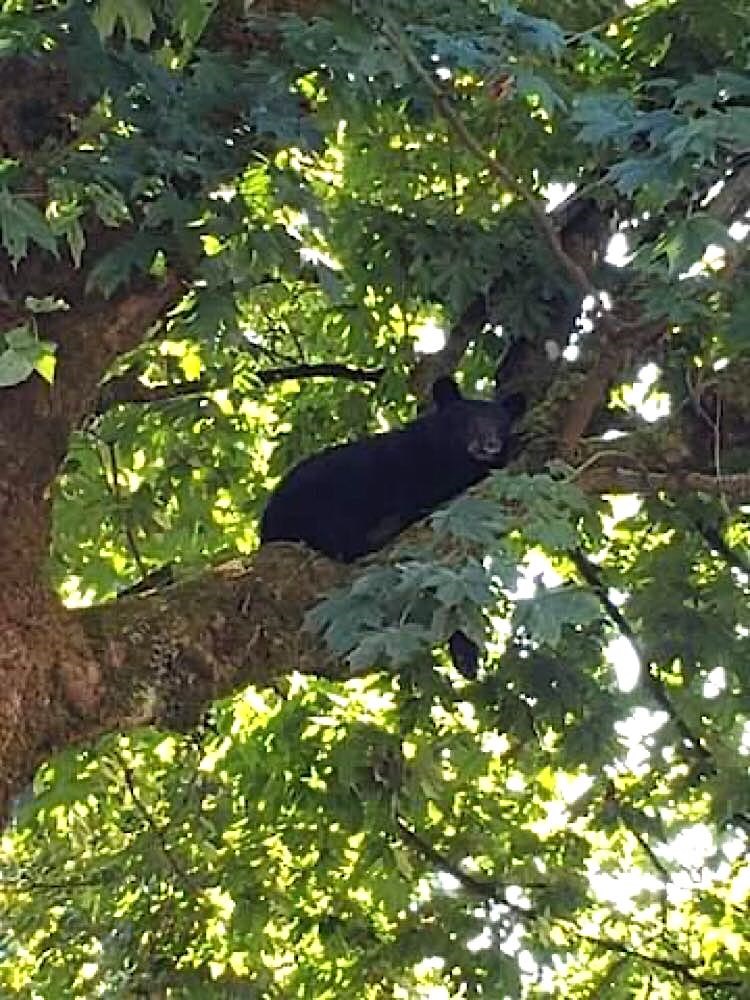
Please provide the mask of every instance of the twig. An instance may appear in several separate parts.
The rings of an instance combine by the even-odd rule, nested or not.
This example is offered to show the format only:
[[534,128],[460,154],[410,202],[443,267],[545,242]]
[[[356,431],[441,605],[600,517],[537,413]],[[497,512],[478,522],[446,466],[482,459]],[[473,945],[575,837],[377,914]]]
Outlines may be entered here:
[[691,984],[708,988],[723,988],[730,987],[735,988],[743,985],[744,981],[740,979],[715,979],[701,976],[693,972],[689,961],[682,961],[644,954],[617,941],[601,939],[596,937],[578,933],[574,928],[570,928],[571,932],[579,941],[591,944],[609,952],[614,952],[627,958],[657,967],[669,972]]
[[566,46],[572,45],[596,33],[607,29],[623,17],[633,13],[633,8],[629,4],[624,4],[611,13],[608,17],[586,29],[566,36],[565,41]]
[[0,879],[0,892],[6,891],[10,892],[15,890],[20,892],[39,891],[52,891],[58,894],[60,890],[67,892],[80,888],[98,887],[102,888],[106,883],[106,879],[102,878],[92,879],[76,879],[56,881],[52,881],[33,879],[28,879],[23,876],[19,876],[15,879],[4,877]]
[[[574,482],[584,477],[586,473],[604,459],[609,459],[630,460],[634,457],[620,449],[614,448],[603,448],[593,453],[583,462],[579,465],[573,468],[569,475],[566,477],[568,482]],[[638,461],[638,465],[643,471],[646,476],[649,470]]]
[[[522,921],[543,920],[543,915],[531,909],[522,908],[507,901],[502,883],[486,882],[476,879],[442,856],[434,847],[413,831],[399,815],[397,822],[399,832],[405,842],[438,868],[453,876],[468,892],[486,902],[496,902],[505,906]],[[598,938],[581,933],[569,921],[561,920],[560,924],[579,942],[589,944],[631,960],[662,969],[691,984],[711,988],[734,987],[741,985],[741,980],[728,979],[724,980],[700,976],[693,971],[692,963],[688,960],[684,961],[642,953],[618,941]],[[531,888],[550,889],[549,884],[525,886]]]
[[165,833],[167,826],[157,823],[142,801],[136,789],[133,773],[128,763],[117,750],[113,750],[112,754],[121,766],[124,779],[136,810],[140,814],[146,825],[152,832],[158,843],[161,852],[168,865],[176,875],[195,888],[194,881],[177,860],[172,849],[167,841]]
[[638,843],[646,855],[664,883],[670,881],[670,873],[666,867],[655,852],[642,833],[634,829],[630,825],[625,824],[628,830]]
[[104,464],[104,460],[99,452],[100,461],[103,468],[106,485],[115,503],[118,513],[121,517],[121,525],[126,542],[142,580],[147,576],[148,570],[142,559],[129,518],[129,515],[122,501],[119,483],[119,474],[115,443],[110,441],[106,445],[110,466],[109,474]]

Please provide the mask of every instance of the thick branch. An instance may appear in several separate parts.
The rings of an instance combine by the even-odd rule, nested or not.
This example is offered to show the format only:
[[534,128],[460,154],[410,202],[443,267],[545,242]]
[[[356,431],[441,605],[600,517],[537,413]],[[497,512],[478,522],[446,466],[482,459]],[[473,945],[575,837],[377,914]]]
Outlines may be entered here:
[[649,495],[655,495],[662,492],[679,496],[689,492],[703,493],[710,496],[724,497],[734,503],[750,503],[750,474],[735,474],[717,477],[698,472],[660,472],[630,468],[602,467],[589,467],[576,476],[576,483],[587,493],[603,494],[631,493]]
[[620,325],[617,338],[606,336],[602,339],[598,356],[589,369],[573,401],[566,409],[560,440],[566,453],[571,453],[587,429],[594,414],[606,398],[607,392],[619,371],[626,367],[639,353],[658,343],[666,333],[665,321],[660,320],[640,326]]
[[726,179],[723,187],[718,193],[708,204],[708,211],[715,217],[726,223],[728,223],[742,215],[750,209],[750,162],[739,167]]
[[17,385],[3,389],[0,395],[0,469],[5,483],[41,496],[51,483],[66,452],[70,433],[80,422],[96,396],[99,383],[115,357],[135,347],[164,312],[181,294],[181,284],[171,275],[164,281],[141,281],[108,301],[94,294],[69,312],[59,312],[39,317],[40,337],[58,344],[55,381],[50,385],[36,375]]
[[440,351],[425,356],[415,365],[410,382],[410,389],[419,400],[427,400],[431,386],[441,376],[453,375],[472,341],[481,331],[487,319],[487,305],[485,295],[480,295],[470,303],[449,331],[444,347]]
[[195,723],[212,701],[250,683],[265,686],[292,670],[340,679],[348,677],[348,667],[335,659],[304,625],[305,614],[323,595],[347,579],[351,570],[296,545],[279,544],[262,548],[248,563],[234,562],[149,595],[124,598],[70,615],[77,619],[100,670],[100,705],[88,724],[88,732],[78,727],[80,737],[89,738],[97,733],[148,724],[182,729]]
[[[581,390],[567,409],[560,439],[568,454],[574,449],[585,432],[595,412],[604,401],[610,386],[619,372],[623,370],[638,353],[658,343],[668,332],[668,321],[666,317],[643,322],[636,317],[633,323],[610,322],[603,326],[603,335],[598,359],[588,372]],[[750,202],[750,166],[743,166],[725,180],[723,189],[707,206],[706,212],[727,226],[745,212]],[[729,256],[727,267],[736,269],[743,255],[739,248]]]

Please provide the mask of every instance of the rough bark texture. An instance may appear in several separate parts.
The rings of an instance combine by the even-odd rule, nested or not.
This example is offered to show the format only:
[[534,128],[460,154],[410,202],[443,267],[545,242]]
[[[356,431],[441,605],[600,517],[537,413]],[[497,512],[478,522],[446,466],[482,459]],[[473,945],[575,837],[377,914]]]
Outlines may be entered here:
[[[340,679],[349,676],[348,667],[332,657],[316,637],[304,628],[304,614],[328,591],[350,578],[353,571],[296,545],[278,544],[262,550],[250,563],[232,562],[200,577],[149,595],[123,598],[85,611],[66,612],[44,585],[39,565],[31,565],[28,554],[39,551],[37,528],[43,527],[43,515],[22,534],[19,530],[31,507],[23,505],[22,511],[5,508],[15,534],[15,573],[5,564],[0,599],[0,629],[4,638],[0,661],[5,696],[0,704],[0,790],[2,807],[7,808],[9,797],[29,780],[37,766],[57,749],[107,732],[151,724],[182,729],[195,723],[213,700],[249,683],[265,686],[292,670]],[[0,534],[0,542],[8,541],[9,532]]]
[[[58,370],[53,386],[36,376],[17,386],[0,390],[0,663],[3,697],[0,707],[0,816],[5,815],[10,796],[28,780],[37,764],[55,748],[77,740],[90,731],[91,720],[99,715],[102,699],[102,667],[87,641],[78,620],[66,613],[47,584],[45,566],[49,545],[50,515],[49,487],[67,450],[70,432],[76,427],[95,398],[103,374],[117,355],[134,347],[179,292],[179,283],[170,280],[159,284],[149,283],[109,301],[93,298],[74,311],[41,317],[40,334],[58,344]],[[55,284],[60,274],[49,268],[50,282],[34,266],[38,258],[31,258],[12,287],[20,295],[27,280],[35,280],[37,296]],[[73,295],[80,277],[68,287]]]
[[339,679],[349,676],[347,666],[336,660],[304,625],[305,613],[328,591],[349,579],[354,571],[296,545],[282,543],[262,549],[250,562],[232,561],[208,573],[151,595],[124,598],[73,615],[87,642],[92,655],[101,668],[102,682],[99,710],[89,734],[151,723],[181,729],[194,723],[213,700],[246,684],[267,685],[292,670]]
[[77,700],[81,706],[91,702],[94,686],[79,682],[93,665],[80,633],[45,585],[41,570],[47,533],[46,505],[36,490],[23,490],[5,481],[0,483],[0,551],[2,555],[2,577],[0,581],[0,665],[3,696],[0,702],[0,812],[6,808],[8,795],[29,776],[29,761],[37,761],[70,730],[63,702]]

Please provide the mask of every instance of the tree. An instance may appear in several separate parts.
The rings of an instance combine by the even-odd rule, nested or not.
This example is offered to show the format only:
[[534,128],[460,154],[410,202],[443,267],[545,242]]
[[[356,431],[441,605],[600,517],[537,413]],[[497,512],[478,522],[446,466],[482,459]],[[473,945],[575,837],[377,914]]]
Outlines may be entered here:
[[[18,3],[3,6],[0,69],[0,665],[0,777],[3,835],[1,983],[4,995],[162,997],[733,997],[748,995],[749,698],[750,286],[745,237],[750,199],[750,14],[744,1],[574,0],[355,3],[116,0]],[[292,544],[257,549],[257,515],[278,477],[306,453],[413,418],[437,375],[452,373],[480,393],[495,375],[530,402],[507,468],[363,564],[343,567]],[[477,678],[458,677],[444,654],[445,639],[460,627],[484,648]]]

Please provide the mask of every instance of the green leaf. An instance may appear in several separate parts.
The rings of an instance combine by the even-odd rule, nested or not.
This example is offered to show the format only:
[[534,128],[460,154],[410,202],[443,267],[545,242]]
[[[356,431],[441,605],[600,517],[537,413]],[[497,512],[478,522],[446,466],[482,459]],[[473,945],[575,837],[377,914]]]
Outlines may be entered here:
[[34,363],[25,355],[8,348],[0,353],[0,389],[18,384],[26,380],[34,370]]
[[704,74],[696,76],[687,83],[674,89],[674,98],[676,106],[689,105],[694,105],[704,110],[708,109],[719,102],[723,102],[732,97],[745,97],[750,95],[750,75],[725,70],[720,70],[714,74]]
[[553,86],[551,82],[544,77],[523,67],[519,67],[515,73],[516,89],[519,94],[525,96],[533,95],[538,97],[541,105],[551,111],[558,111],[566,109],[567,104],[564,98]]
[[98,291],[108,299],[120,285],[125,284],[130,280],[131,272],[148,273],[155,255],[160,248],[158,237],[147,233],[140,233],[101,257],[88,275],[86,286],[87,292]]
[[585,96],[578,101],[571,117],[572,122],[581,125],[577,137],[580,141],[595,145],[614,140],[623,144],[632,133],[636,118],[636,113],[630,98],[613,94],[603,94],[596,96]]
[[731,148],[739,151],[746,150],[750,143],[750,108],[744,107],[730,107],[720,116],[719,127],[720,136],[730,144]]
[[46,381],[51,384],[54,380],[56,368],[56,357],[55,352],[57,344],[46,344],[35,361],[35,369],[40,376]]
[[48,381],[52,381],[55,363],[54,354],[56,346],[53,342],[39,341],[31,326],[22,325],[3,332],[1,337],[8,346],[0,354],[0,387],[8,387],[25,381],[35,370]]
[[78,218],[69,218],[63,228],[63,233],[67,241],[75,266],[80,269],[82,256],[86,241],[83,229]]
[[728,350],[734,354],[740,354],[747,353],[750,349],[750,287],[737,298],[732,307],[728,325],[722,341]]
[[687,219],[675,222],[655,248],[655,256],[667,255],[669,275],[677,275],[688,269],[702,257],[708,245],[713,243],[724,247],[731,243],[731,238],[728,234],[726,226],[718,220],[706,214],[697,213]]
[[608,170],[608,177],[614,184],[617,190],[627,196],[631,196],[646,186],[656,182],[664,186],[665,190],[669,191],[670,165],[666,157],[643,157],[629,158],[613,164]]
[[216,0],[176,0],[174,18],[179,28],[180,34],[183,40],[193,45],[199,40],[211,15],[216,7]]
[[515,7],[509,4],[503,4],[500,20],[504,27],[510,28],[523,44],[528,47],[553,56],[558,55],[563,49],[565,45],[564,33],[558,24],[551,20],[532,16],[523,13]]
[[496,543],[498,538],[510,529],[511,523],[505,513],[497,502],[473,496],[464,496],[434,513],[430,519],[437,534],[446,534],[489,545]]
[[34,242],[57,257],[58,253],[55,237],[45,217],[31,202],[10,192],[7,188],[3,187],[0,191],[0,229],[3,244],[7,250],[14,266],[27,255],[29,242]]
[[[429,645],[430,639],[429,630],[416,624],[406,623],[385,631],[385,651],[389,661],[396,666],[408,663]],[[350,657],[352,664],[356,665],[356,653]],[[359,666],[363,665],[360,660]]]
[[688,157],[699,162],[713,162],[716,157],[722,122],[720,116],[713,114],[705,118],[694,120],[688,120],[685,124],[673,129],[667,138],[666,145],[673,163],[682,158]]
[[588,592],[567,587],[550,590],[545,590],[532,598],[519,601],[514,618],[514,627],[525,629],[534,640],[554,647],[560,644],[564,627],[587,626],[602,617],[601,607],[597,598]]
[[63,311],[66,311],[69,307],[65,301],[53,295],[49,295],[41,299],[36,298],[33,296],[26,296],[24,303],[25,308],[35,314],[46,314]]
[[107,39],[113,35],[118,23],[122,24],[123,30],[127,39],[134,39],[145,42],[149,40],[154,29],[154,22],[150,4],[145,0],[98,0],[91,19],[102,39]]
[[94,204],[94,208],[99,218],[108,226],[115,228],[119,226],[130,219],[130,212],[123,196],[113,185],[103,180],[91,183],[86,186],[86,192]]

